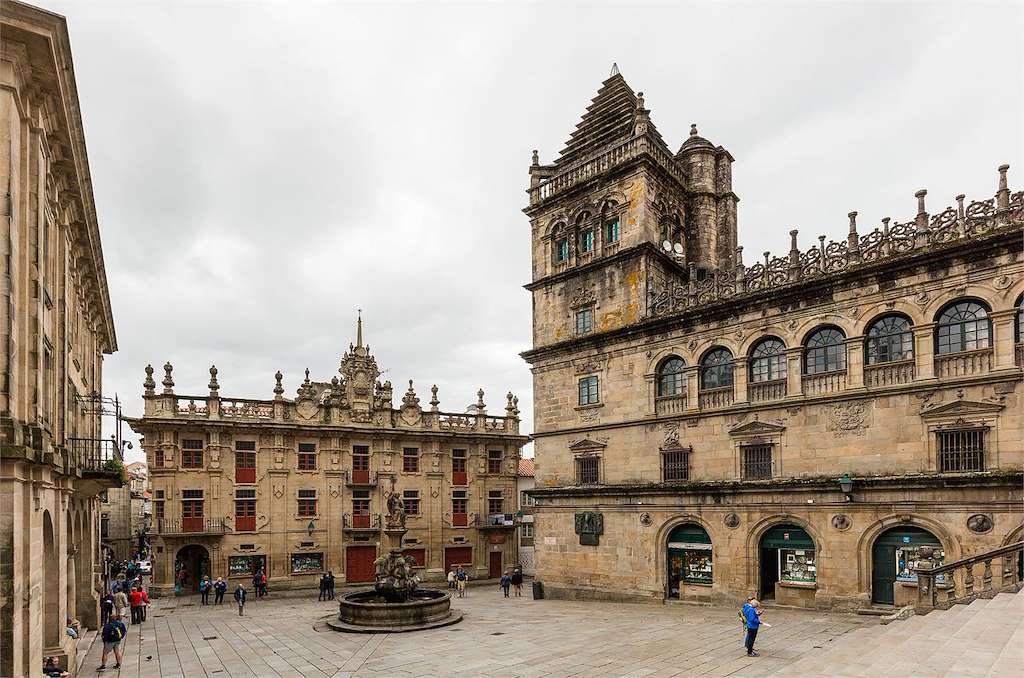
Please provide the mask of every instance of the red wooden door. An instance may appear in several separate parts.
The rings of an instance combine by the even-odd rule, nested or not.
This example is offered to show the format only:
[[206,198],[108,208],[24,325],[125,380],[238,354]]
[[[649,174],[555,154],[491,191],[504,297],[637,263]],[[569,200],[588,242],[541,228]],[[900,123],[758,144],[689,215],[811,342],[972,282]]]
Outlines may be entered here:
[[445,549],[445,574],[458,565],[462,565],[467,571],[471,571],[472,559],[472,547],[451,547]]
[[374,562],[376,555],[376,546],[354,546],[350,545],[346,549],[346,582],[370,582],[374,580],[375,571]]
[[182,502],[182,532],[198,532],[203,530],[203,500],[186,500]]
[[256,479],[256,453],[252,451],[235,451],[235,483],[255,483]]
[[500,578],[502,574],[502,552],[491,552],[489,555],[489,577],[493,579],[496,578]]
[[352,459],[352,483],[369,483],[369,448],[357,445],[354,449]]
[[465,450],[452,450],[452,485],[465,486],[467,483],[467,460]]

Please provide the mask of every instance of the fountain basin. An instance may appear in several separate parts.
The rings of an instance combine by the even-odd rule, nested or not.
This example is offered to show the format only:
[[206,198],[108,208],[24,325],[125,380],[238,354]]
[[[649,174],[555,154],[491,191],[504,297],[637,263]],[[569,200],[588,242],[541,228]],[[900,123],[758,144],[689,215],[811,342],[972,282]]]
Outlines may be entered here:
[[382,595],[373,590],[361,591],[345,594],[338,599],[339,609],[338,617],[325,620],[328,626],[337,631],[367,633],[404,632],[442,627],[462,621],[462,611],[451,609],[451,594],[445,591],[429,589],[416,589],[405,602],[387,602]]

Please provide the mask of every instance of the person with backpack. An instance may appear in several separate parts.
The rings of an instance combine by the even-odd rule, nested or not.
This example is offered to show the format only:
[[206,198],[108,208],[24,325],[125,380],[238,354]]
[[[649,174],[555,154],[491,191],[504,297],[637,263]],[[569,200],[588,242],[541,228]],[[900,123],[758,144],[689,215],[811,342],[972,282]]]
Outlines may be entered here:
[[523,574],[521,569],[517,567],[514,570],[511,577],[511,583],[515,590],[515,597],[522,597]]
[[113,594],[108,590],[100,600],[101,620],[101,626],[106,624],[106,623],[110,618],[114,609]]
[[101,637],[103,641],[103,647],[101,659],[101,664],[96,671],[102,671],[106,669],[106,663],[108,655],[113,651],[116,662],[114,668],[119,670],[123,657],[123,642],[127,633],[127,629],[124,623],[120,620],[120,615],[115,612],[111,619],[104,626],[101,632]]
[[744,622],[745,634],[744,645],[748,656],[756,657],[760,655],[753,649],[759,627],[762,623],[760,619],[761,610],[759,606],[759,601],[753,597],[749,597],[744,605],[740,614]]
[[234,593],[234,598],[238,606],[238,610],[239,616],[243,616],[244,607],[246,600],[247,593],[243,586],[239,583]]
[[227,589],[227,583],[219,576],[214,584],[215,598],[215,604],[219,605],[223,603],[223,599]]
[[509,593],[511,585],[511,575],[507,571],[500,577],[500,587],[502,590],[506,599],[510,597]]
[[468,579],[468,575],[463,568],[459,565],[456,575],[457,588],[458,592],[458,597],[462,598],[465,597]]
[[124,588],[116,592],[113,597],[114,611],[114,616],[121,620],[124,624],[125,615],[128,614],[130,607],[130,602]]

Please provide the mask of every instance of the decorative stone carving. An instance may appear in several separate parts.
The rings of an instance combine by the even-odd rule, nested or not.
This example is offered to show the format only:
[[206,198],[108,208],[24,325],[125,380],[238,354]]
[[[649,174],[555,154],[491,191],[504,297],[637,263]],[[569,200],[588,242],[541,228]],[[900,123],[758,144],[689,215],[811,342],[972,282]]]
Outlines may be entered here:
[[973,532],[980,534],[990,532],[994,525],[992,518],[985,514],[974,514],[967,519],[967,527]]
[[595,304],[596,299],[595,293],[589,288],[585,287],[581,287],[573,293],[569,303],[570,307],[573,309]]
[[831,522],[833,528],[840,531],[847,531],[852,525],[852,520],[847,514],[837,514],[832,517]]
[[653,519],[649,512],[644,512],[640,514],[639,520],[643,526],[649,526],[653,523]]
[[857,435],[863,435],[865,430],[870,424],[871,403],[867,401],[854,401],[856,402],[838,403],[828,406],[828,430],[833,431],[836,436],[848,434]]
[[575,531],[579,536],[579,541],[580,545],[591,545],[595,546],[599,545],[600,534],[603,534],[603,514],[596,512],[581,512],[575,514]]
[[735,512],[731,512],[725,516],[723,522],[727,528],[733,529],[737,528],[740,524],[740,517]]
[[603,356],[596,356],[594,357],[587,358],[582,361],[577,363],[575,367],[576,374],[586,374],[600,371],[602,368],[604,360]]

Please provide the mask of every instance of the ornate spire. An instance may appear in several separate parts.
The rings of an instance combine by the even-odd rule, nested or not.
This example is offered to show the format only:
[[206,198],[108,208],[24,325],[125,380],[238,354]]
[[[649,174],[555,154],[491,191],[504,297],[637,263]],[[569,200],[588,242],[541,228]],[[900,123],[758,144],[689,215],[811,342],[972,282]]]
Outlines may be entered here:
[[484,413],[486,408],[483,398],[484,398],[484,392],[482,388],[477,391],[478,400],[476,404],[476,407],[479,413]]
[[210,375],[210,381],[208,385],[209,390],[212,397],[217,397],[219,389],[219,384],[217,378],[218,371],[215,365],[211,365],[211,367],[209,371]]
[[155,382],[153,378],[154,369],[151,364],[147,364],[145,370],[146,376],[144,383],[145,395],[155,395]]
[[283,375],[279,369],[275,374],[276,385],[273,391],[275,395],[275,399],[280,399],[283,397],[284,389],[282,383]]
[[617,75],[620,75],[620,71],[618,65],[617,67],[617,63],[613,62],[609,75],[609,77],[613,77]]
[[419,401],[420,399],[417,397],[413,387],[413,380],[410,378],[408,388],[403,398],[403,406],[408,407],[418,407]]
[[361,309],[357,309],[357,330],[356,347],[360,349],[363,345],[362,330]]
[[174,382],[172,376],[173,365],[168,361],[164,365],[165,376],[162,382],[164,387],[163,392],[165,394],[173,394],[173,390]]

